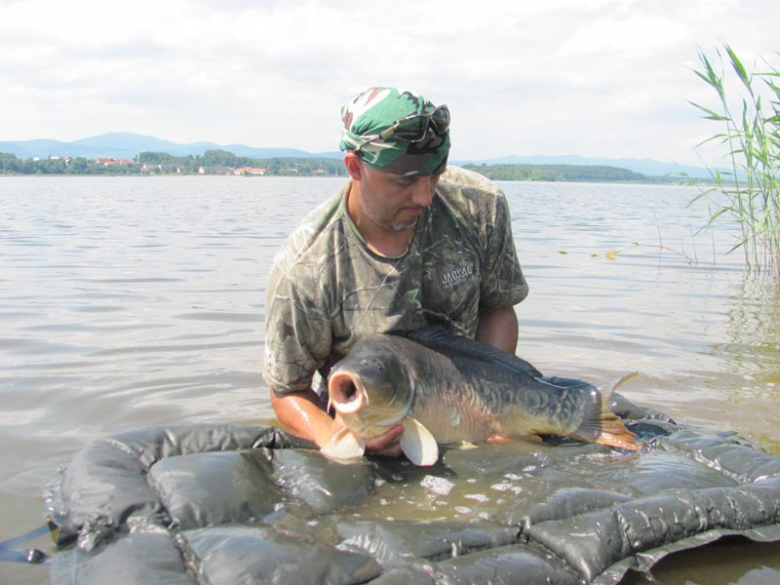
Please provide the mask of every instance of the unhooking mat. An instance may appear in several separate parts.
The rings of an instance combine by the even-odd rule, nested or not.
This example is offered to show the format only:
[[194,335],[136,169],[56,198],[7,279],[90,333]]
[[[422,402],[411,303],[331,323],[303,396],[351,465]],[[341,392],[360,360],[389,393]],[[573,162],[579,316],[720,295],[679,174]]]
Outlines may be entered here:
[[615,409],[642,441],[641,453],[630,453],[554,438],[542,442],[518,441],[508,444],[446,450],[435,467],[417,468],[402,459],[375,458],[344,464],[328,461],[308,444],[269,426],[207,426],[145,429],[97,441],[83,449],[48,488],[45,497],[49,516],[59,526],[58,551],[53,560],[50,579],[55,584],[236,585],[242,583],[326,584],[349,583],[393,584],[560,583],[617,583],[629,569],[644,571],[669,553],[706,544],[729,534],[766,542],[780,540],[780,458],[755,449],[735,435],[704,434],[617,398]]

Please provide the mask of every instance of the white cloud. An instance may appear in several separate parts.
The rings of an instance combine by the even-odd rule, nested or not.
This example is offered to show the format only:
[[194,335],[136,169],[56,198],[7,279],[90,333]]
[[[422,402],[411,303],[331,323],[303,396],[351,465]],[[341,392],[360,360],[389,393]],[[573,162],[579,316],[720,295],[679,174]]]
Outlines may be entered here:
[[710,129],[688,102],[710,99],[691,71],[699,48],[710,51],[722,40],[732,43],[750,63],[760,55],[775,57],[778,26],[773,24],[774,0],[641,0],[556,0],[537,2],[438,0],[353,3],[346,0],[196,0],[139,1],[119,7],[96,1],[0,0],[0,111],[4,113],[0,140],[51,138],[70,140],[110,131],[131,131],[183,142],[197,141],[295,147],[313,151],[334,150],[338,141],[340,105],[368,85],[385,84],[414,88],[453,109],[453,157],[478,159],[513,154],[576,154],[617,157],[621,156],[696,161],[690,145]]
[[686,24],[668,18],[633,12],[629,16],[600,18],[577,31],[561,49],[560,53],[561,57],[578,56],[587,56],[607,52],[613,56],[620,55],[621,59],[647,56],[665,48],[675,46],[690,36],[690,31]]

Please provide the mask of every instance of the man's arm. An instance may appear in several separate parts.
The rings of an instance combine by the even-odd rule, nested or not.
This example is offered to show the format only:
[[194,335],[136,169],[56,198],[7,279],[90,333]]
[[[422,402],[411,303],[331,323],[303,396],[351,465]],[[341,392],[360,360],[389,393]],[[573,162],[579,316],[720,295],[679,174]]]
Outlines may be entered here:
[[518,339],[518,320],[513,306],[497,309],[484,309],[480,311],[477,329],[475,336],[476,340],[511,354],[516,354]]
[[[315,392],[310,389],[298,392],[281,393],[271,389],[271,403],[280,422],[287,427],[296,435],[313,442],[319,447],[324,446],[334,433],[344,425],[339,417],[334,419],[322,408],[320,399]],[[381,435],[366,440],[366,451],[378,455],[397,456],[401,454],[399,438],[404,429],[399,425],[395,425]]]
[[302,391],[281,393],[271,389],[271,403],[280,422],[290,429],[292,433],[300,437],[313,442],[318,446],[324,445],[336,430],[335,420],[325,412],[316,393],[310,389]]

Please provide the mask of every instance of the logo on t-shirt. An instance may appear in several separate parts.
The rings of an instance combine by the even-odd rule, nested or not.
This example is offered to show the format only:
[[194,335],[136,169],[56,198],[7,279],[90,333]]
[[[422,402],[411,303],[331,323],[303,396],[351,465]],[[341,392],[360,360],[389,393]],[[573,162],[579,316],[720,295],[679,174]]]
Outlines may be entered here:
[[462,266],[454,269],[442,276],[442,285],[449,288],[457,286],[468,280],[472,276],[473,272],[471,266]]

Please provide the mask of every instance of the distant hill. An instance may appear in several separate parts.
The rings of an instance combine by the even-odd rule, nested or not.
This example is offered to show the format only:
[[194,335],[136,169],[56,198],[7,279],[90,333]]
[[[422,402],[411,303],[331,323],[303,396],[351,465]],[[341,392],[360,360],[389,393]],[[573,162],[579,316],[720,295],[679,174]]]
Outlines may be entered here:
[[133,157],[142,152],[163,152],[176,156],[201,155],[210,150],[227,150],[238,156],[262,159],[267,158],[313,157],[338,158],[344,155],[338,152],[314,153],[288,148],[258,148],[237,144],[223,145],[207,142],[200,142],[189,144],[182,144],[156,138],[129,133],[110,133],[70,142],[47,140],[12,141],[0,142],[0,152],[12,153],[19,158],[47,158],[51,156],[63,156],[93,158],[112,157],[120,159]]
[[[652,177],[623,168],[608,166],[584,165],[545,165],[513,164],[481,165],[465,164],[464,168],[478,172],[492,180],[561,182],[645,182],[652,181],[662,183],[663,177]],[[673,177],[673,182],[679,182],[679,177]]]
[[622,158],[618,159],[602,158],[594,158],[571,155],[553,156],[538,155],[534,156],[508,156],[495,159],[462,161],[459,165],[469,163],[473,164],[502,165],[512,164],[537,165],[563,165],[612,167],[625,169],[648,176],[663,176],[670,175],[675,176],[686,175],[693,178],[708,178],[710,175],[708,170],[704,168],[677,164],[672,162],[662,162],[649,159],[640,159]]
[[[9,141],[0,142],[0,152],[12,153],[19,158],[47,158],[51,156],[62,156],[91,158],[112,157],[119,159],[129,159],[142,152],[164,152],[175,156],[202,155],[209,150],[226,150],[238,156],[260,159],[302,157],[342,158],[342,152],[309,153],[301,150],[286,148],[260,148],[237,144],[222,145],[208,142],[181,144],[157,138],[130,133],[109,133],[71,142],[48,140]],[[550,165],[604,166],[621,168],[649,176],[684,175],[694,178],[707,178],[710,174],[704,168],[681,165],[671,162],[663,162],[647,159],[632,159],[628,158],[614,159],[584,157],[575,155],[555,156],[536,155],[532,156],[507,156],[502,158],[479,160],[474,159],[451,161],[454,165],[475,164],[499,165],[504,164]]]

